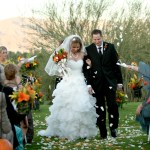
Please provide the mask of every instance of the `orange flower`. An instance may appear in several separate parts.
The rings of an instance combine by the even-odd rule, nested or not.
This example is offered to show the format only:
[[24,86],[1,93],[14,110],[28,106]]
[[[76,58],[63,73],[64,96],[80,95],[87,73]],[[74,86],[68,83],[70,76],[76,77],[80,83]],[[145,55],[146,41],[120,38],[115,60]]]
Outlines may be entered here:
[[67,53],[63,48],[58,51],[54,53],[56,54],[53,56],[53,60],[56,64],[57,63],[62,60],[62,59],[67,58]]
[[41,92],[38,93],[39,97],[43,97],[44,94]]
[[63,59],[63,55],[61,54],[59,55],[58,56],[59,60]]
[[30,63],[29,62],[25,64],[26,68],[29,68],[30,67]]
[[136,88],[136,86],[137,85],[133,84],[131,85],[130,86],[131,90],[132,89]]
[[148,85],[148,82],[146,81],[144,81],[144,85]]
[[59,58],[58,54],[57,56],[56,54],[53,58],[54,63],[55,62],[58,62]]
[[19,92],[18,95],[18,102],[27,101],[29,101],[30,97],[29,95],[22,92]]
[[122,101],[118,98],[117,97],[116,102],[120,102],[119,103]]
[[27,88],[28,93],[31,94],[35,94],[35,92],[29,85]]

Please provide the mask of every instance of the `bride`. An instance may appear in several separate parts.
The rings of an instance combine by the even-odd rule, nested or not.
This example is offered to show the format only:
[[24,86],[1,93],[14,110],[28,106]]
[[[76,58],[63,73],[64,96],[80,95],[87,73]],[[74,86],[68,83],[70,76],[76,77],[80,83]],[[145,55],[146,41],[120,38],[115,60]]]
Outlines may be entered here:
[[[84,76],[82,72],[83,62],[83,58],[85,54],[84,47],[83,43],[78,35],[72,35],[68,37],[64,40],[64,41],[56,50],[56,52],[63,48],[67,51],[68,54],[66,64],[69,69],[69,75],[63,77],[62,82],[58,83],[56,88],[53,93],[54,98],[52,102],[53,102],[52,107],[51,105],[49,109],[51,114],[46,118],[47,128],[46,130],[42,130],[38,132],[39,135],[49,137],[53,136],[57,136],[61,138],[66,138],[70,140],[74,140],[80,138],[90,138],[96,136],[98,131],[96,127],[97,113],[96,115],[95,105],[96,101],[94,97],[91,96],[88,92],[87,86],[85,82]],[[45,68],[45,71],[51,76],[55,75],[59,75],[60,66],[57,65],[53,60],[53,58],[54,54],[52,54]]]

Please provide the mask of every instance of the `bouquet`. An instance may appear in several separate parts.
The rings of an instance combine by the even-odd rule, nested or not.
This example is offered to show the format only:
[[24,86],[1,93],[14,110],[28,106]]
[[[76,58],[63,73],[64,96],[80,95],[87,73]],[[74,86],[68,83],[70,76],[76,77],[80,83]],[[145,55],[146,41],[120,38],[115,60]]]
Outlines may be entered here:
[[34,70],[38,67],[39,63],[35,58],[37,56],[34,56],[30,58],[25,59],[20,56],[18,58],[18,62],[23,62],[23,63],[20,70],[22,71],[20,72],[24,72]]
[[56,54],[53,56],[53,60],[55,63],[66,62],[67,57],[67,53],[63,48],[58,51],[54,53]]
[[44,95],[41,91],[41,84],[38,82],[41,82],[37,79],[34,83],[33,86],[34,91],[35,89],[36,95],[36,100],[42,101],[42,99]]
[[42,101],[42,99],[44,95],[40,90],[37,94],[36,92],[36,98],[38,101]]
[[127,101],[128,96],[122,91],[118,90],[116,92],[116,101],[118,106],[122,108],[124,103],[127,103],[128,99]]
[[144,86],[142,85],[146,85],[149,84],[145,81],[144,81],[143,77],[140,78],[139,79],[135,73],[132,78],[131,76],[129,83],[128,84],[129,88],[133,90],[136,89],[140,89]]
[[14,100],[17,105],[18,113],[25,114],[27,114],[33,106],[34,102],[34,100],[36,97],[36,92],[33,88],[31,84],[27,83],[25,85],[21,87],[18,91],[14,91],[12,95],[10,95],[8,96],[12,99],[10,100]]
[[66,64],[67,60],[67,56],[68,54],[63,48],[58,51],[56,52],[55,53],[53,57],[53,61],[60,67],[60,70],[57,70],[64,75],[66,75],[68,73],[69,69],[70,68],[67,68]]

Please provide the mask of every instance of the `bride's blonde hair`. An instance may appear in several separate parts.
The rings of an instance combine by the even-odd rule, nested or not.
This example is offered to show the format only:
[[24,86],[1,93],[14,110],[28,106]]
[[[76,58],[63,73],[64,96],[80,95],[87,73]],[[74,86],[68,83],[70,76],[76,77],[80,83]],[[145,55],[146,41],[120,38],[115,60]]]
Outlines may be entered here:
[[75,43],[75,44],[77,43],[81,44],[80,45],[79,53],[81,51],[82,47],[83,46],[80,38],[78,37],[74,37],[71,42],[71,45]]

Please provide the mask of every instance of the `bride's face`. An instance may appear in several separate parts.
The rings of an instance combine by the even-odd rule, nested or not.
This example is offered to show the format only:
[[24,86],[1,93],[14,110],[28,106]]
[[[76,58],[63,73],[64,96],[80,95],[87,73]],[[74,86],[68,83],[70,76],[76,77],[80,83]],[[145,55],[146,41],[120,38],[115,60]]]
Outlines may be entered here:
[[80,47],[81,48],[79,43],[72,43],[71,46],[71,51],[72,53],[76,53],[80,51]]

